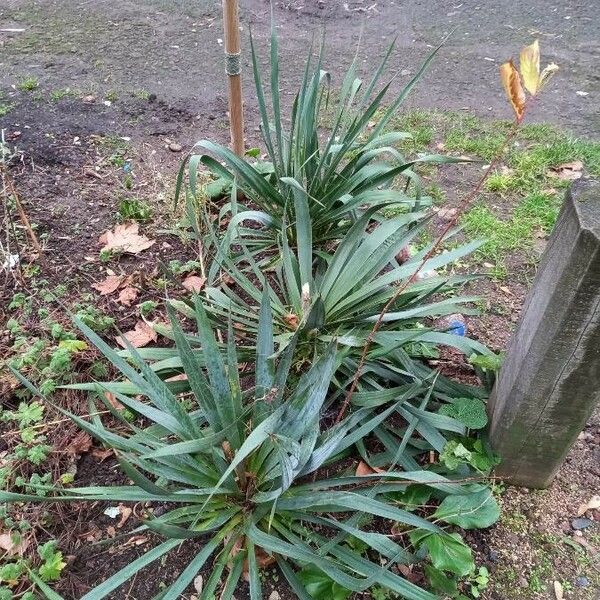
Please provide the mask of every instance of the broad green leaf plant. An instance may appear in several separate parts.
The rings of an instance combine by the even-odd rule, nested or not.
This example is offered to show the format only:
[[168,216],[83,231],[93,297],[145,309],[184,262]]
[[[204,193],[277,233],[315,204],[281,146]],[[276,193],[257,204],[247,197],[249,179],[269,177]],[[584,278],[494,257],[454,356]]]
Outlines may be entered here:
[[[261,301],[254,368],[250,382],[245,373],[241,380],[233,326],[230,320],[224,352],[220,349],[199,296],[194,301],[202,358],[193,350],[172,309],[169,314],[176,348],[190,391],[183,396],[175,394],[130,344],[127,361],[77,318],[76,325],[136,390],[136,395],[121,393],[118,387],[96,385],[96,394],[117,421],[117,427],[109,428],[99,417],[95,399],[90,400],[89,420],[67,413],[79,426],[116,453],[126,481],[121,485],[47,490],[46,501],[90,501],[159,503],[170,508],[158,517],[148,512],[142,525],[131,533],[150,529],[164,540],[85,594],[81,600],[99,600],[108,596],[140,571],[190,540],[203,544],[171,586],[157,594],[156,600],[178,600],[206,563],[213,565],[199,599],[213,598],[219,584],[220,599],[230,600],[243,575],[248,579],[251,600],[263,599],[260,567],[276,564],[298,598],[310,598],[305,576],[298,573],[309,564],[340,587],[361,593],[376,583],[410,600],[434,600],[436,596],[399,576],[396,566],[418,560],[408,542],[412,538],[422,557],[428,548],[435,568],[457,570],[446,558],[449,550],[461,559],[461,574],[473,562],[469,548],[446,528],[454,522],[470,527],[479,518],[491,524],[496,505],[489,488],[421,468],[403,447],[388,448],[381,458],[371,454],[366,459],[386,463],[387,470],[360,475],[346,465],[349,450],[367,439],[400,404],[400,399],[381,410],[368,406],[353,411],[336,426],[323,426],[322,411],[336,366],[336,339],[332,339],[327,347],[290,387],[290,364],[300,333],[294,334],[283,351],[274,355],[270,290],[265,286]],[[416,485],[443,502],[434,516],[416,513],[410,503]],[[144,418],[131,423],[104,397],[108,388],[127,409]],[[41,501],[40,496],[0,492],[1,502]],[[391,537],[378,531],[393,526],[402,534]],[[15,371],[15,375],[36,395],[42,395]]]

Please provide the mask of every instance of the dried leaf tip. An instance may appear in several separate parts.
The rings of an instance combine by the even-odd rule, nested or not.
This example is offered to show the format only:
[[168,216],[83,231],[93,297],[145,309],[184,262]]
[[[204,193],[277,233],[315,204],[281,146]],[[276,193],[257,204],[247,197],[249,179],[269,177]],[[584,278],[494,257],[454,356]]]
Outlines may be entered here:
[[508,98],[516,114],[517,122],[521,122],[524,116],[527,101],[525,90],[532,96],[536,96],[549,79],[558,69],[558,65],[551,63],[540,73],[540,49],[538,40],[535,40],[532,44],[523,48],[520,53],[519,70],[517,70],[512,60],[503,64],[500,69],[501,79]]
[[526,103],[526,97],[521,82],[519,73],[511,60],[501,65],[500,70],[500,74],[502,82],[508,98],[513,108],[518,122],[521,122],[524,116]]

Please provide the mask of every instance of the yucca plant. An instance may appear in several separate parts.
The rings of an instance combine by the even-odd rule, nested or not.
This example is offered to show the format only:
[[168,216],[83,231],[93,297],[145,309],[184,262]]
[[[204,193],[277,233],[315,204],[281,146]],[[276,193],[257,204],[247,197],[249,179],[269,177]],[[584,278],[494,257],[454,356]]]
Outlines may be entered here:
[[[459,159],[434,155],[425,155],[408,161],[396,146],[411,136],[404,132],[386,130],[390,120],[427,68],[435,53],[431,53],[402,92],[385,106],[392,80],[377,91],[393,48],[393,43],[368,84],[356,77],[356,58],[346,73],[334,107],[331,95],[331,76],[323,70],[323,44],[314,60],[311,46],[301,85],[292,105],[290,118],[285,120],[280,92],[278,42],[274,24],[271,31],[270,71],[269,84],[265,86],[256,50],[251,35],[251,47],[256,95],[261,117],[261,132],[269,161],[250,161],[237,156],[225,146],[206,140],[199,141],[194,148],[194,153],[182,166],[178,179],[177,194],[181,191],[187,166],[192,196],[199,195],[198,169],[204,167],[226,182],[232,184],[250,202],[239,206],[234,195],[222,215],[229,211],[228,239],[233,243],[241,237],[252,252],[275,248],[285,222],[290,225],[298,218],[294,198],[298,193],[306,198],[314,242],[318,247],[328,240],[340,238],[364,208],[383,203],[402,205],[410,209],[430,204],[431,199],[422,195],[416,174],[412,169],[415,164],[455,162]],[[333,115],[327,135],[321,130],[326,113]],[[294,230],[290,229],[287,240],[293,247],[296,243]],[[411,180],[415,183],[413,197],[408,196],[406,191]],[[268,104],[266,87],[270,88],[270,111]]]
[[[312,567],[350,591],[362,592],[377,582],[409,600],[434,600],[436,596],[399,576],[395,565],[415,562],[408,538],[431,554],[431,560],[450,570],[457,568],[443,557],[461,547],[461,572],[472,563],[468,547],[441,527],[443,523],[459,523],[478,514],[486,524],[497,510],[489,491],[481,485],[467,484],[418,467],[418,454],[430,452],[426,441],[412,447],[408,440],[420,417],[412,417],[401,446],[384,457],[388,471],[358,475],[346,468],[349,449],[366,439],[397,407],[427,404],[410,389],[382,412],[368,406],[355,411],[334,427],[323,427],[321,412],[336,365],[335,339],[292,386],[288,386],[290,363],[298,337],[294,335],[283,352],[275,357],[269,289],[262,296],[253,378],[241,380],[233,328],[229,324],[225,358],[218,347],[206,313],[197,296],[195,310],[203,359],[201,364],[171,310],[172,329],[179,358],[191,392],[184,397],[175,395],[144,361],[134,347],[128,346],[129,362],[121,357],[81,321],[75,321],[79,328],[137,390],[135,397],[118,391],[118,387],[95,385],[98,395],[120,423],[112,430],[102,423],[93,400],[90,404],[91,421],[69,414],[76,423],[116,453],[124,474],[133,484],[65,489],[47,488],[45,498],[0,491],[0,501],[90,501],[159,503],[169,507],[166,513],[155,517],[149,512],[142,526],[133,531],[152,530],[166,539],[84,595],[82,600],[101,600],[141,570],[189,540],[202,541],[202,547],[169,588],[158,593],[156,600],[177,600],[208,561],[212,561],[212,569],[199,598],[209,600],[221,582],[220,599],[229,600],[245,572],[250,584],[250,598],[262,599],[260,567],[276,563],[298,598],[310,599],[297,570]],[[433,521],[406,509],[401,495],[418,483],[443,501]],[[141,424],[128,422],[103,395],[110,388],[120,403],[142,417]],[[395,539],[378,532],[385,521],[395,523]],[[461,425],[450,417],[437,415],[451,427]],[[16,373],[32,393],[40,393]],[[467,498],[477,493],[477,507]],[[400,470],[397,463],[416,467]],[[374,529],[372,519],[381,521]]]
[[[333,251],[313,251],[311,224],[307,199],[300,195],[295,199],[298,218],[294,225],[296,248],[291,248],[284,230],[280,249],[281,261],[267,272],[271,285],[270,300],[274,316],[274,334],[280,350],[293,338],[298,339],[294,360],[295,369],[301,369],[303,362],[310,363],[315,355],[320,355],[335,336],[340,347],[340,359],[335,383],[341,390],[355,370],[356,362],[379,314],[400,284],[410,278],[419,267],[431,275],[417,280],[408,286],[385,317],[383,326],[375,336],[365,375],[374,369],[379,371],[379,378],[396,383],[423,381],[431,371],[425,365],[414,360],[424,356],[435,357],[436,347],[442,345],[456,347],[468,356],[490,354],[486,347],[474,340],[438,330],[431,324],[435,318],[457,312],[472,314],[476,311],[468,305],[477,298],[454,294],[471,276],[441,274],[444,268],[470,253],[481,244],[477,241],[457,246],[432,257],[422,266],[422,260],[429,250],[428,245],[400,265],[395,257],[423,232],[427,219],[424,213],[409,212],[383,221],[374,228],[371,217],[381,208],[376,205],[367,210],[351,227]],[[225,327],[230,315],[246,352],[256,344],[263,272],[252,253],[242,250],[236,259],[230,258],[226,242],[220,242],[220,250],[210,270],[213,283],[204,289],[207,309],[215,322]],[[481,394],[480,390],[469,390],[438,377],[435,387],[447,395]],[[194,307],[181,301],[172,304],[189,317],[194,319]],[[219,267],[228,274],[230,285],[221,281]],[[165,368],[170,363],[162,363],[157,369]],[[458,231],[453,231],[448,237],[453,238]],[[198,346],[199,340],[189,339]],[[167,353],[159,357],[167,360]],[[168,336],[169,330],[160,330]]]

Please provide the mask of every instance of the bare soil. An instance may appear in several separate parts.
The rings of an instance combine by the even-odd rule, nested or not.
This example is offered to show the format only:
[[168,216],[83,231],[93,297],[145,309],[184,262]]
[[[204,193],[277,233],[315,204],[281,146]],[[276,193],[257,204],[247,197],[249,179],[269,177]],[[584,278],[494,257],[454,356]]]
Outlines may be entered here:
[[[125,331],[136,319],[134,312],[98,295],[90,286],[105,277],[107,267],[125,272],[154,273],[161,261],[195,259],[196,247],[165,231],[172,222],[173,179],[183,155],[168,148],[175,141],[186,150],[199,138],[228,142],[220,3],[155,0],[90,2],[82,0],[5,0],[0,8],[0,28],[25,28],[21,33],[0,32],[0,101],[14,106],[0,121],[0,126],[22,154],[10,171],[29,216],[43,237],[46,261],[39,274],[54,284],[68,283],[71,299],[93,292],[96,305],[117,318],[117,325]],[[497,79],[497,64],[539,35],[546,60],[560,63],[562,71],[545,104],[534,107],[533,119],[558,123],[586,137],[596,137],[600,129],[598,60],[600,53],[596,0],[567,1],[554,5],[534,0],[526,6],[510,1],[466,3],[429,0],[362,2],[301,1],[287,0],[274,3],[285,66],[285,90],[291,98],[312,37],[324,26],[327,31],[327,67],[337,75],[349,62],[362,31],[359,59],[365,73],[394,37],[398,47],[391,64],[398,72],[396,88],[407,82],[431,47],[459,25],[409,105],[459,110],[465,108],[479,115],[510,116]],[[501,522],[491,530],[469,536],[481,562],[489,567],[493,580],[486,600],[552,599],[551,582],[563,582],[567,599],[588,600],[600,599],[597,554],[600,543],[598,524],[578,535],[569,524],[581,504],[600,491],[600,415],[594,415],[550,489],[541,492],[510,488],[502,496],[504,512]],[[59,535],[70,565],[57,591],[73,600],[156,543],[151,536],[137,545],[120,541],[109,547],[94,545],[110,538],[114,520],[104,515],[105,505],[61,507],[53,535]],[[98,259],[98,236],[114,224],[119,198],[126,193],[123,170],[109,162],[119,138],[130,138],[125,152],[133,167],[133,192],[153,202],[158,218],[141,229],[158,242],[144,254],[104,264]],[[511,276],[505,286],[485,280],[476,285],[493,309],[481,319],[469,319],[470,333],[498,351],[505,348],[535,269],[530,263],[510,264]],[[159,582],[170,582],[195,552],[188,544],[169,562],[141,575],[113,598],[147,599],[157,592]],[[90,451],[78,460],[77,483],[120,481],[113,459],[99,459]],[[249,0],[242,5],[244,47],[251,24],[261,50],[267,44],[269,5],[262,0]],[[246,109],[248,146],[256,139],[257,110],[247,81]],[[0,293],[0,319],[17,285],[7,277]],[[39,88],[28,93],[14,88],[28,74],[39,79]],[[267,596],[273,588],[285,598],[287,593],[274,573],[267,576]],[[162,297],[149,283],[141,283],[140,301]],[[50,94],[68,88],[73,94],[54,100]],[[576,587],[576,578],[584,576],[589,582],[588,588]],[[33,264],[40,262],[27,247],[25,254]],[[249,73],[249,56],[244,55],[244,66]],[[135,516],[123,529],[134,526]]]

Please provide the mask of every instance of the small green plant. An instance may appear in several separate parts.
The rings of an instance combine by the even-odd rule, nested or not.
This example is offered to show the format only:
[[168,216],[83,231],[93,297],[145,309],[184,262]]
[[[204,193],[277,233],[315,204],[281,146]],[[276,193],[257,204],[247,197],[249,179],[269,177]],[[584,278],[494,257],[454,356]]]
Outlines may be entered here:
[[12,111],[16,105],[15,103],[3,101],[1,97],[0,98],[0,117],[4,117]]
[[170,271],[176,276],[180,276],[189,273],[195,272],[201,269],[202,265],[199,261],[190,260],[183,263],[179,260],[175,259],[170,261],[168,266]]
[[147,101],[149,100],[151,95],[149,91],[145,89],[140,89],[133,92],[133,96],[138,99],[140,100]]
[[154,312],[158,306],[158,303],[154,301],[149,300],[141,303],[139,306],[141,316],[146,317],[150,316]]
[[124,198],[119,203],[119,216],[123,221],[133,220],[142,223],[148,222],[152,217],[152,209],[146,201],[136,198]]
[[50,101],[57,102],[63,99],[69,97],[73,97],[77,95],[71,89],[67,87],[68,88],[64,88],[53,90],[50,94]]
[[31,92],[35,90],[39,87],[39,81],[37,77],[30,75],[24,77],[19,80],[16,87],[21,91]]
[[115,322],[114,318],[102,313],[95,307],[89,304],[83,304],[79,303],[75,305],[76,315],[79,320],[96,332],[105,332],[112,328]]
[[[66,565],[62,553],[58,550],[56,541],[50,540],[37,548],[41,564],[36,567],[32,566],[31,561],[23,558],[14,559],[4,562],[0,567],[0,600],[12,600],[17,597],[21,600],[35,600],[40,597],[34,591],[39,591],[46,598],[55,600],[59,597],[46,583],[57,581]],[[23,579],[28,582],[28,590],[16,596],[13,595],[13,590]],[[21,536],[20,532],[14,531],[11,534],[15,543],[19,543]]]

